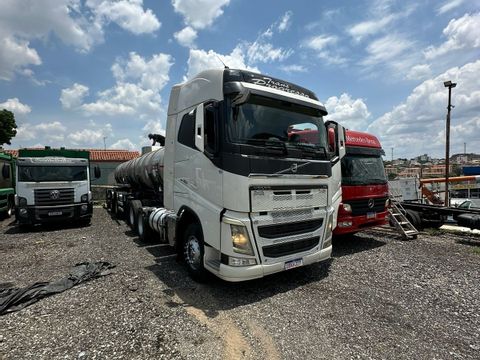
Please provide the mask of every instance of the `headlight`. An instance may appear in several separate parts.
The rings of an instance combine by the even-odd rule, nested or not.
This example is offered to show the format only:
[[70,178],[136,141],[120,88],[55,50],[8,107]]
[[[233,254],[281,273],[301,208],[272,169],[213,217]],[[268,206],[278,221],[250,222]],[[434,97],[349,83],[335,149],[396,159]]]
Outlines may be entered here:
[[388,197],[387,200],[385,202],[385,208],[386,208],[390,207],[391,203],[390,199]]
[[232,241],[233,249],[234,252],[249,255],[254,255],[253,249],[248,235],[247,228],[244,226],[230,224]]
[[23,197],[19,197],[18,199],[18,203],[19,207],[23,207],[27,206],[27,199]]
[[81,202],[87,202],[88,200],[88,194],[83,194],[81,197]]
[[343,203],[342,206],[344,211],[350,213],[352,212],[352,208],[350,204],[347,203]]

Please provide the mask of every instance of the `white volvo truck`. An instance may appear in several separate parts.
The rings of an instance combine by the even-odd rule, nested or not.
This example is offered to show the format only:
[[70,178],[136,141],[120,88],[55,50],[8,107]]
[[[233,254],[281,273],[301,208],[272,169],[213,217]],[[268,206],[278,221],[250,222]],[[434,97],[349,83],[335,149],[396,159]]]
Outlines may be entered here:
[[[340,161],[345,152],[344,129],[334,122],[324,123],[325,108],[311,91],[287,82],[251,72],[227,69],[203,71],[191,80],[173,87],[170,95],[166,135],[160,148],[119,166],[114,175],[119,186],[107,192],[107,206],[119,215],[124,215],[142,239],[152,237],[176,247],[179,255],[183,255],[188,270],[193,278],[203,281],[208,271],[227,281],[243,281],[329,259],[332,251],[331,238],[341,197],[341,180]],[[317,135],[307,142],[297,141],[289,135],[293,130],[317,130]],[[329,144],[327,134],[332,126],[336,135],[334,142]]]

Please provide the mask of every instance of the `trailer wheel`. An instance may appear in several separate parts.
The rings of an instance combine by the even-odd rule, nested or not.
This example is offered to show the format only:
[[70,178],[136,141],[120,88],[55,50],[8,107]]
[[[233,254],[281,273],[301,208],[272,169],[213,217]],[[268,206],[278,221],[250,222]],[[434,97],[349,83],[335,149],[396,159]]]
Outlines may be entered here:
[[128,222],[131,227],[135,232],[137,231],[138,221],[138,214],[139,214],[142,207],[142,205],[141,201],[137,200],[133,200],[129,202],[128,218]]
[[420,216],[417,212],[413,210],[407,209],[406,212],[406,216],[407,218],[417,230],[421,230],[422,221],[421,220]]
[[184,259],[190,276],[196,281],[201,282],[205,282],[208,274],[206,269],[204,267],[204,242],[201,227],[196,223],[191,223],[186,229],[184,233],[183,240]]
[[148,217],[140,208],[140,210],[137,215],[137,233],[139,237],[139,239],[143,242],[150,242],[153,240],[155,232],[150,228],[148,221]]

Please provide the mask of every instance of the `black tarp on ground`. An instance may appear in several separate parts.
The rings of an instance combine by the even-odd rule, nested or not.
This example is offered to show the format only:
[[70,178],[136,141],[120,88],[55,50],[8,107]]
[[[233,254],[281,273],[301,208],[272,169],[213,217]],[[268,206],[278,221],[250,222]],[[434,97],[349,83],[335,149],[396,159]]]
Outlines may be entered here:
[[18,288],[0,289],[0,315],[2,315],[19,310],[36,302],[45,297],[65,291],[82,282],[109,274],[114,266],[107,262],[97,262],[91,263],[88,262],[75,265],[67,276],[59,280],[48,282],[39,282],[24,288]]

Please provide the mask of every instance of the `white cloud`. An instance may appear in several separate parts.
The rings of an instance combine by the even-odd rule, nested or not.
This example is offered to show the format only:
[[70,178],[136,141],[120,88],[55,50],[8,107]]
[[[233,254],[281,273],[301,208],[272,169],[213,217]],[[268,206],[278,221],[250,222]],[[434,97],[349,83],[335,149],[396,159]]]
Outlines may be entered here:
[[348,29],[348,33],[357,41],[361,40],[365,37],[369,35],[375,34],[382,30],[396,18],[393,14],[391,14],[376,20],[365,21],[357,24]]
[[417,80],[415,81],[423,80],[427,78],[431,75],[432,72],[429,64],[420,64],[412,67],[406,76],[406,79],[411,80]]
[[431,46],[425,50],[424,54],[427,59],[433,59],[439,56],[444,55],[456,50],[465,49],[473,49],[480,48],[480,13],[473,14],[466,14],[462,17],[458,19],[452,19],[443,31],[444,36],[447,38],[447,41],[437,47]]
[[480,60],[459,67],[455,67],[432,79],[427,80],[415,88],[405,101],[370,124],[368,131],[378,135],[383,143],[384,148],[394,147],[396,153],[403,157],[409,157],[423,153],[443,157],[445,142],[445,124],[448,90],[443,86],[443,81],[450,80],[459,84],[453,89],[452,102],[455,106],[452,112],[451,153],[460,152],[463,147],[463,142],[467,142],[469,148],[480,149],[480,143],[480,97]]
[[197,31],[192,28],[192,27],[188,26],[178,32],[174,33],[174,36],[178,43],[183,46],[188,47],[192,47],[197,37]]
[[115,1],[109,0],[87,0],[86,4],[101,21],[106,23],[110,22],[114,22],[124,29],[129,31],[137,35],[145,33],[151,33],[159,29],[161,24],[151,9],[143,10],[143,0],[119,0]]
[[305,66],[296,64],[290,64],[292,65],[288,65],[280,66],[280,68],[281,70],[288,73],[301,72],[307,72],[308,70]]
[[327,119],[339,122],[345,127],[354,130],[362,131],[367,127],[369,118],[371,114],[368,110],[367,106],[362,99],[352,99],[350,95],[346,93],[344,93],[339,97],[334,96],[327,99],[325,106],[329,113]]
[[111,149],[132,150],[137,150],[137,146],[133,143],[127,138],[125,138],[119,140],[110,146]]
[[229,67],[233,69],[246,69],[251,71],[260,72],[256,67],[251,67],[246,64],[245,56],[241,48],[238,46],[228,55],[219,54],[212,50],[207,52],[203,50],[191,49],[188,61],[188,68],[186,78],[189,79],[204,70],[215,68],[225,68],[219,58]]
[[322,59],[327,64],[333,64],[340,65],[346,63],[347,59],[338,54],[335,46],[338,41],[338,37],[333,35],[328,35],[320,34],[322,35],[313,36],[303,41],[302,46],[310,49],[315,51],[318,58]]
[[43,145],[48,145],[48,141],[49,142],[63,143],[65,137],[65,133],[67,129],[63,124],[58,121],[51,122],[45,122],[37,124],[26,123],[21,125],[17,128],[17,133],[14,139],[16,143],[36,139],[41,139],[47,142]]
[[89,88],[86,86],[77,83],[73,83],[75,84],[71,88],[62,89],[60,100],[64,109],[71,109],[78,108],[82,103],[84,98],[89,92]]
[[288,30],[291,24],[291,21],[290,21],[293,14],[292,11],[287,11],[284,15],[280,21],[277,28],[279,32],[282,32]]
[[129,116],[135,116],[141,119],[147,119],[164,113],[161,97],[159,93],[169,81],[169,71],[173,63],[173,59],[170,55],[161,53],[155,54],[148,60],[140,56],[134,52],[131,52],[128,60],[118,59],[113,65],[111,69],[117,84],[109,89],[102,91],[97,94],[97,101],[80,105],[81,109],[88,115]]
[[90,147],[98,146],[103,144],[103,138],[112,137],[112,125],[108,123],[102,127],[100,127],[95,124],[90,124],[90,128],[86,128],[82,130],[74,132],[68,135],[68,138],[71,143],[77,146],[81,146]]
[[459,6],[465,1],[463,0],[447,0],[437,9],[437,13],[440,14],[440,15],[450,11]]
[[413,47],[413,42],[399,35],[391,34],[378,39],[369,44],[366,50],[368,55],[361,63],[365,66],[370,66],[385,63],[391,60],[396,59],[408,50]]
[[285,50],[281,48],[276,48],[270,43],[264,41],[263,39],[259,38],[254,43],[247,45],[247,51],[246,51],[248,62],[251,63],[263,62],[263,63],[275,61],[282,61],[290,56],[294,52],[291,50]]
[[185,23],[195,29],[199,30],[211,26],[214,20],[223,14],[223,7],[229,4],[231,0],[172,0],[172,4],[176,13],[180,13],[184,18]]
[[[25,68],[31,65],[40,65],[42,62],[36,50],[29,47],[29,42],[15,39],[10,37],[7,37],[0,40],[0,46],[2,50],[0,53],[0,80],[11,80],[14,76],[15,72],[19,72],[26,69]],[[0,36],[2,35],[0,31]]]
[[6,102],[0,103],[0,109],[6,109],[14,113],[14,116],[27,114],[31,112],[31,108],[27,105],[20,102],[18,98],[11,98],[4,101]]
[[160,120],[151,120],[147,122],[147,123],[143,128],[142,130],[147,134],[158,134],[165,135],[166,131],[162,124]]
[[151,10],[143,11],[143,0],[122,0],[118,1],[104,0],[87,0],[84,6],[79,0],[44,0],[40,1],[22,0],[2,0],[0,15],[0,45],[2,49],[0,53],[0,80],[12,80],[16,72],[31,77],[32,71],[28,67],[32,65],[39,65],[43,62],[36,50],[30,46],[30,41],[38,39],[47,41],[54,35],[64,43],[72,46],[80,52],[88,52],[97,44],[103,42],[103,29],[110,22],[114,22],[123,28],[135,34],[155,31],[159,28],[160,24]]

